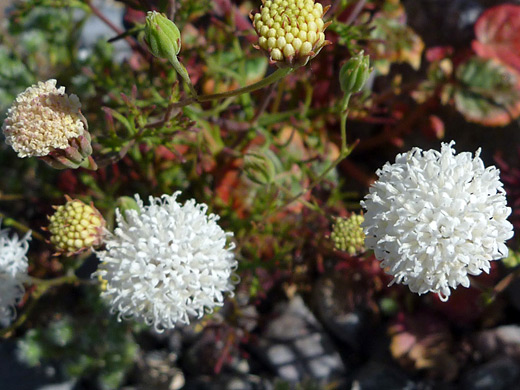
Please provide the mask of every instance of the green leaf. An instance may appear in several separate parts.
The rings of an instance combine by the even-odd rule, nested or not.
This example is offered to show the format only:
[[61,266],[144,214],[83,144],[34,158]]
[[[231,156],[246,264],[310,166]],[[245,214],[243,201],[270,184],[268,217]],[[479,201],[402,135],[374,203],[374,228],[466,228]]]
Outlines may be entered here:
[[520,115],[520,93],[518,76],[507,68],[492,60],[485,60],[478,57],[473,57],[459,66],[456,72],[456,84],[447,86],[447,88],[453,88],[453,98],[456,109],[463,114],[467,120],[489,126],[505,126]]

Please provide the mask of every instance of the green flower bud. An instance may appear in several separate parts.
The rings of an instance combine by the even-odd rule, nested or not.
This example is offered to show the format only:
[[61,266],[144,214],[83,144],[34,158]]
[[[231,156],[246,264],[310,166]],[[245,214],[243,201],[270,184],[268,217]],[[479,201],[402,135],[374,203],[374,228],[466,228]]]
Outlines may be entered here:
[[139,212],[141,210],[135,199],[131,197],[125,196],[121,196],[116,200],[117,207],[120,211],[123,216],[125,215],[127,210],[135,210]]
[[508,257],[502,259],[503,264],[508,268],[514,268],[520,265],[520,253],[509,249]]
[[365,250],[364,245],[365,235],[361,226],[361,224],[364,220],[363,215],[352,214],[349,218],[338,218],[333,226],[331,237],[332,240],[336,249],[346,252],[353,256],[354,255],[361,253]]
[[340,84],[342,91],[346,94],[350,94],[360,92],[371,72],[369,56],[364,54],[362,50],[359,54],[349,59],[342,67],[340,71]]
[[262,185],[271,184],[275,179],[277,173],[282,171],[281,163],[278,158],[271,150],[267,149],[268,150],[254,150],[250,151],[245,155],[244,170],[248,178],[255,183]]
[[263,4],[260,8],[260,12],[251,15],[253,25],[259,37],[258,47],[268,55],[271,62],[280,67],[292,67],[303,66],[312,58],[317,55],[322,48],[331,43],[325,39],[324,31],[330,23],[323,22],[323,16],[331,6],[324,7],[313,0],[263,0]]
[[149,11],[146,18],[145,33],[145,39],[152,54],[157,57],[161,58],[170,59],[177,56],[181,48],[181,37],[180,32],[176,25],[163,14],[161,14],[155,11]]
[[104,229],[106,224],[104,219],[98,210],[92,204],[88,205],[79,200],[66,196],[67,201],[64,205],[58,206],[53,206],[56,210],[54,214],[49,217],[49,224],[47,230],[51,233],[50,241],[56,248],[58,253],[64,253],[68,255],[76,254],[95,246],[101,245],[105,231]]

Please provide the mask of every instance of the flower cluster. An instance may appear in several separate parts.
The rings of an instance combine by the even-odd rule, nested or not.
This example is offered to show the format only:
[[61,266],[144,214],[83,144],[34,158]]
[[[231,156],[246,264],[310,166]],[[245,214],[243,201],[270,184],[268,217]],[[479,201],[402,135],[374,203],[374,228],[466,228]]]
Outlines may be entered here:
[[361,225],[364,220],[364,215],[354,214],[347,218],[338,218],[334,223],[331,235],[331,239],[333,242],[336,249],[346,252],[353,256],[353,255],[361,253],[364,249],[364,244],[365,236]]
[[190,199],[182,205],[176,201],[179,191],[171,196],[165,195],[160,198],[150,197],[150,204],[145,207],[138,195],[135,196],[139,210],[131,209],[125,211],[123,215],[117,208],[116,213],[117,226],[113,234],[105,239],[106,250],[98,253],[101,264],[96,276],[107,282],[101,295],[109,301],[114,312],[119,312],[119,318],[133,317],[155,327],[157,331],[172,328],[178,323],[189,323],[189,316],[201,317],[206,312],[211,312],[215,306],[222,306],[225,292],[232,292],[234,286],[232,280],[237,263],[232,252],[233,244],[227,246],[226,242],[231,233],[227,233],[217,224],[218,216],[211,214],[207,215],[207,206]]
[[266,0],[260,8],[260,12],[255,14],[252,18],[254,27],[259,37],[258,46],[269,55],[271,61],[282,67],[287,66],[303,66],[330,42],[326,41],[324,31],[330,23],[324,23],[323,16],[329,7],[324,8],[320,3],[316,3],[312,0]]
[[100,245],[102,242],[106,223],[99,211],[92,205],[88,205],[79,200],[66,197],[67,201],[65,205],[54,206],[56,210],[54,214],[49,217],[49,224],[48,229],[51,234],[50,240],[55,246],[59,253],[76,254],[89,248]]
[[469,287],[468,275],[479,275],[482,271],[489,272],[490,262],[507,256],[508,249],[504,242],[513,236],[512,225],[506,220],[512,210],[506,206],[505,192],[499,177],[499,171],[494,167],[485,167],[478,150],[474,158],[469,152],[455,154],[452,143],[443,144],[440,152],[435,150],[423,151],[417,148],[397,156],[394,164],[387,163],[377,173],[379,178],[372,186],[362,205],[366,209],[364,227],[367,248],[373,249],[377,258],[388,273],[394,276],[392,283],[402,283],[409,286],[411,291],[420,294],[431,292],[437,293],[442,300],[447,300],[450,294],[450,288],[456,288],[459,284]]
[[31,156],[41,157],[48,163],[57,168],[77,168],[92,152],[90,141],[90,135],[87,130],[87,123],[80,110],[81,105],[76,95],[66,95],[64,87],[56,88],[56,80],[52,79],[45,82],[41,82],[28,88],[17,96],[12,106],[8,109],[6,118],[2,126],[7,144],[11,145],[21,158]]
[[21,240],[16,234],[11,237],[8,236],[7,230],[0,230],[0,326],[7,326],[15,317],[15,311],[14,306],[20,301],[24,294],[24,288],[23,284],[27,278],[28,260],[26,255],[29,247],[30,233],[26,234]]

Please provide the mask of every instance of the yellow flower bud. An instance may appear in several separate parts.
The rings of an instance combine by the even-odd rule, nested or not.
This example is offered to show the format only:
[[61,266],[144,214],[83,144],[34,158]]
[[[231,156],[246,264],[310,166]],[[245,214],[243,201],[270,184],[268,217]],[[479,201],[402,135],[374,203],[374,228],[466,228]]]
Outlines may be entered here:
[[259,13],[250,16],[254,27],[259,37],[258,48],[267,53],[271,62],[280,67],[296,67],[305,65],[308,61],[318,54],[320,50],[331,42],[325,40],[324,31],[330,23],[324,23],[323,16],[330,6],[323,8],[320,3],[316,3],[312,0],[268,0],[263,2]]
[[333,230],[331,234],[331,240],[333,241],[335,248],[341,251],[346,252],[353,256],[361,253],[365,250],[364,245],[365,236],[361,224],[364,220],[363,215],[352,214],[349,218],[338,218],[333,226]]
[[54,207],[56,211],[53,215],[48,217],[49,221],[47,230],[51,233],[50,242],[57,248],[57,253],[71,255],[79,253],[90,248],[101,244],[104,236],[105,221],[101,214],[92,204],[88,205],[79,200],[66,196],[67,202],[63,205]]

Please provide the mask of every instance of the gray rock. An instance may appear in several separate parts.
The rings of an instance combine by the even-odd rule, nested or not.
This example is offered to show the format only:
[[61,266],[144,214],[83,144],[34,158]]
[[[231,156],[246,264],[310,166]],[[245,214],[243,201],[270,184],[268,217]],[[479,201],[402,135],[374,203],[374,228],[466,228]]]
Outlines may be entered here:
[[332,276],[322,276],[316,284],[313,290],[312,305],[314,311],[326,329],[330,331],[336,338],[340,340],[355,353],[360,352],[364,347],[364,338],[366,332],[371,328],[367,326],[371,319],[371,314],[367,308],[356,306],[350,303],[346,298],[349,294],[350,288],[343,278]]
[[517,383],[520,378],[520,366],[511,358],[505,357],[493,360],[472,369],[463,375],[461,382],[463,390],[510,390],[519,389],[518,383]]
[[[117,34],[96,16],[92,14],[86,21],[80,37],[80,43],[79,58],[85,58],[92,55],[94,46],[97,41],[101,39],[107,40],[116,36]],[[124,8],[122,4],[112,0],[94,0],[93,3],[112,23],[123,31],[125,30],[122,23]],[[130,57],[132,52],[128,44],[125,40],[121,39],[112,43],[115,50],[114,57],[117,62],[121,62]]]
[[300,296],[296,296],[290,302],[280,305],[275,311],[275,316],[263,330],[255,349],[260,358],[265,361],[280,378],[292,382],[299,382],[307,378],[323,380],[342,379],[346,371],[339,354],[332,342],[319,323],[307,307]]
[[476,352],[482,358],[486,360],[501,356],[505,356],[520,360],[520,326],[516,325],[507,325],[483,331],[478,333],[474,338],[474,344]]
[[273,390],[273,386],[269,380],[254,375],[228,374],[222,374],[217,376],[200,376],[187,381],[185,387],[184,385],[183,390]]
[[38,387],[37,390],[71,390],[73,389],[75,384],[75,380],[71,380],[66,382],[58,384],[53,384],[45,385],[41,387]]
[[377,362],[370,362],[359,371],[352,383],[351,390],[418,390],[416,384],[399,369]]
[[178,390],[185,384],[184,376],[181,370],[176,367],[177,356],[164,350],[157,350],[148,352],[139,360],[137,365],[139,372],[139,382],[138,390],[145,390],[149,389],[162,390]]

